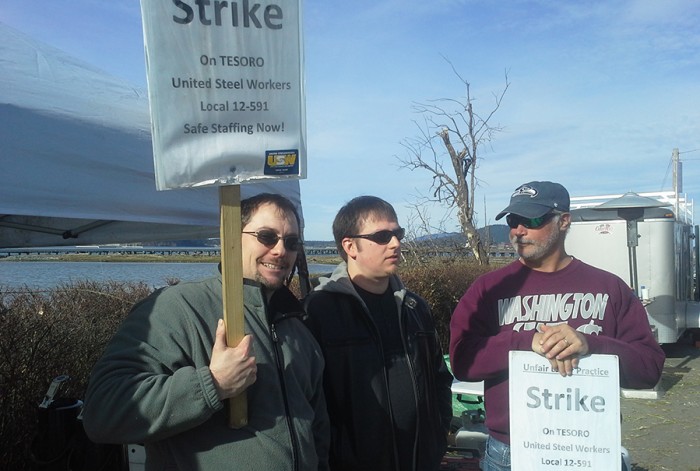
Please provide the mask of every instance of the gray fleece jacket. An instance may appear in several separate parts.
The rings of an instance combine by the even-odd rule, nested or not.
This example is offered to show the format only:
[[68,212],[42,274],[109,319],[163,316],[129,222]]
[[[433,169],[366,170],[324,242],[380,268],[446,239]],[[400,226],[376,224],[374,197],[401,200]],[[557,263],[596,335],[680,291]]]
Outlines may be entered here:
[[227,418],[228,409],[218,398],[209,367],[218,319],[222,318],[221,276],[199,282],[183,283],[159,290],[138,304],[124,321],[93,369],[85,399],[83,418],[87,434],[93,441],[105,443],[144,443],[147,452],[146,470],[305,470],[327,469],[327,460],[329,429],[322,384],[324,362],[318,344],[300,320],[302,309],[296,298],[285,288],[277,290],[268,304],[259,284],[244,280],[245,331],[254,336],[254,349],[257,366],[257,381],[247,390],[248,408],[248,425],[240,429],[229,428]]

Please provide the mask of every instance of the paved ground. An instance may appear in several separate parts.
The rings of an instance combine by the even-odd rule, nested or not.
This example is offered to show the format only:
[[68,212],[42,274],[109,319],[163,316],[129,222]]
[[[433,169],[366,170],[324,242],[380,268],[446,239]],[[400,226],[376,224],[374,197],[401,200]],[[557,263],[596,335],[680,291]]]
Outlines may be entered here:
[[634,471],[700,471],[700,350],[692,339],[687,338],[676,344],[663,346],[667,356],[660,386],[663,395],[658,399],[647,399],[625,398],[621,399],[622,423],[622,443],[629,451]]

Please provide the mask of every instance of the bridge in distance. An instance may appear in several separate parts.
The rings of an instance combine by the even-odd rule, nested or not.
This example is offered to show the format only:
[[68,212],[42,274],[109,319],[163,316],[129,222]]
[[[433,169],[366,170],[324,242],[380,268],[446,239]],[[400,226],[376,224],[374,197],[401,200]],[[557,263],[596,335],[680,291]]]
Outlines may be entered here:
[[[206,247],[173,247],[151,246],[115,246],[109,245],[107,246],[68,246],[46,247],[16,248],[0,248],[0,257],[21,256],[52,255],[56,256],[69,254],[100,255],[122,254],[127,255],[185,255],[220,256],[220,247],[216,246]],[[306,256],[338,256],[337,247],[305,247]],[[489,251],[489,257],[508,258],[515,258],[516,254],[511,247],[492,246]],[[430,248],[420,252],[424,257],[453,257],[457,255],[454,251]],[[403,251],[408,253],[408,249]]]

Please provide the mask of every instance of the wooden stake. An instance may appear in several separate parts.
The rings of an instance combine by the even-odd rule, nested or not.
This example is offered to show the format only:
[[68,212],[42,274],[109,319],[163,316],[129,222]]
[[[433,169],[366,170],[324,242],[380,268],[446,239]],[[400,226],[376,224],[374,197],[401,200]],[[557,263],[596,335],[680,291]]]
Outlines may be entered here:
[[[221,247],[221,261],[223,308],[227,345],[231,347],[238,345],[244,336],[243,280],[242,269],[242,256],[241,243],[242,233],[240,199],[240,185],[230,185],[219,187],[221,225],[220,229]],[[247,403],[247,396],[245,390],[241,393],[229,399],[229,427],[234,428],[240,428],[248,424]]]

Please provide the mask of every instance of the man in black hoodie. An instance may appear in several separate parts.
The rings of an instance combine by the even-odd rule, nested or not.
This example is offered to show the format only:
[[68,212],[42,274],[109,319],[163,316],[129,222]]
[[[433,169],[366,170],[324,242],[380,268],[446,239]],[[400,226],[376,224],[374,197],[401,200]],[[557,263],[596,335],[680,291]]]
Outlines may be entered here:
[[396,273],[401,257],[401,240],[404,236],[393,207],[381,198],[362,196],[349,201],[337,214],[333,224],[335,242],[343,260],[330,277],[320,279],[320,285],[307,298],[308,325],[320,344],[325,357],[324,386],[331,427],[330,469],[334,471],[426,471],[437,470],[446,449],[446,439],[452,417],[451,390],[452,377],[445,364],[430,310],[425,300],[406,290]]

